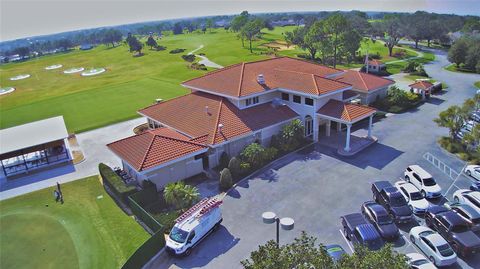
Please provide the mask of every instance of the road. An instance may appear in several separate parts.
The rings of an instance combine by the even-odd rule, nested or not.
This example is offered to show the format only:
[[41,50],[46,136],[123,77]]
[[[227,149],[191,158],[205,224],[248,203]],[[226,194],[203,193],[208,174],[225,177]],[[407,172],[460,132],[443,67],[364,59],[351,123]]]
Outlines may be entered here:
[[[295,219],[295,229],[291,231],[281,231],[280,244],[290,242],[303,231],[315,236],[324,244],[338,243],[348,250],[349,246],[342,236],[339,219],[342,215],[354,212],[359,212],[361,203],[371,199],[370,183],[377,180],[388,180],[393,183],[401,177],[406,166],[413,164],[419,164],[432,174],[442,188],[447,198],[458,188],[467,187],[471,180],[462,175],[456,176],[454,180],[424,157],[431,155],[458,173],[465,166],[464,162],[440,148],[436,142],[439,137],[449,134],[447,129],[437,127],[433,120],[439,112],[454,104],[461,104],[465,99],[473,96],[476,91],[473,82],[480,80],[480,75],[453,73],[443,69],[448,63],[445,52],[435,51],[437,59],[424,67],[430,76],[449,85],[449,90],[441,95],[434,96],[427,102],[414,110],[386,118],[374,124],[373,134],[380,139],[378,143],[352,158],[343,158],[336,155],[335,149],[317,144],[301,152],[293,154],[266,168],[265,172],[247,180],[228,193],[224,200],[223,211],[223,226],[195,248],[190,256],[182,259],[173,258],[162,254],[155,258],[146,268],[241,268],[240,261],[249,257],[250,252],[267,241],[275,238],[275,226],[262,224],[261,213],[267,211],[274,211],[281,217],[289,216]],[[480,257],[475,257],[465,261],[461,261],[451,268],[480,268]],[[402,238],[394,244],[397,250],[405,253],[417,251],[406,238]],[[401,227],[402,234],[407,234],[411,226]]]

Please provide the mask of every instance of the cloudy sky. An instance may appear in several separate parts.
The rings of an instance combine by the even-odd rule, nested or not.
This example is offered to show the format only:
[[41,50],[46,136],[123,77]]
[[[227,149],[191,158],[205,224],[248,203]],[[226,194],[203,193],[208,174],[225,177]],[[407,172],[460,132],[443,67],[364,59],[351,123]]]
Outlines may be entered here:
[[237,14],[246,9],[251,13],[266,12],[342,10],[385,11],[403,11],[410,12],[418,10],[425,10],[429,12],[480,15],[480,0],[474,0],[323,0],[283,0],[279,1],[269,0],[179,0],[74,0],[0,0],[0,41],[4,41],[19,38],[101,26],[107,26],[138,22],[187,17],[210,15]]

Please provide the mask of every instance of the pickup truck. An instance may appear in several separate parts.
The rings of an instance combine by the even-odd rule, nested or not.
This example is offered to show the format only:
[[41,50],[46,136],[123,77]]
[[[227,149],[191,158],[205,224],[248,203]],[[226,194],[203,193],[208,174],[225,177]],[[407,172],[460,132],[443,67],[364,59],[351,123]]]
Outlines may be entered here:
[[393,186],[390,182],[386,181],[377,181],[372,184],[371,190],[373,194],[373,198],[376,202],[385,207],[394,220],[399,223],[407,223],[413,220],[413,213],[404,197],[403,196],[396,187]]
[[455,212],[451,211],[445,211],[433,215],[433,217],[426,221],[427,226],[438,232],[452,247],[457,254],[462,256],[475,255],[480,253],[480,239],[470,228],[467,222]]
[[343,232],[347,240],[351,241],[354,246],[359,244],[367,247],[372,250],[377,250],[381,248],[384,244],[383,240],[373,225],[367,222],[363,216],[359,213],[353,213],[341,217],[341,220],[343,228]]

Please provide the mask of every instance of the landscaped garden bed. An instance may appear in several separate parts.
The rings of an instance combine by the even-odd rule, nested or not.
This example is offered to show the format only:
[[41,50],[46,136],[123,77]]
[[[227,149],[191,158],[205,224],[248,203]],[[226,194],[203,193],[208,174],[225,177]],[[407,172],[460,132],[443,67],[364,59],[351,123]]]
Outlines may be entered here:
[[402,113],[416,107],[422,103],[421,97],[419,95],[404,91],[396,87],[391,87],[388,91],[385,98],[372,103],[372,106],[382,111],[392,113]]

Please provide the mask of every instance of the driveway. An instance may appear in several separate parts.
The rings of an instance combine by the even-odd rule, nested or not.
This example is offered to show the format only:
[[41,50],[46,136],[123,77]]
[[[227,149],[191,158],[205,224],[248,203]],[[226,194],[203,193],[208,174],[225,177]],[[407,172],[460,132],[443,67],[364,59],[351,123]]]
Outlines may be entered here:
[[98,164],[102,162],[112,166],[116,166],[120,165],[120,161],[106,146],[108,143],[133,135],[133,128],[145,122],[145,118],[140,118],[127,121],[75,135],[79,144],[85,156],[85,160],[77,165],[67,165],[26,176],[16,179],[7,181],[5,178],[0,178],[0,200],[6,199],[52,186],[57,182],[62,183],[68,182],[93,175],[98,174]]
[[[372,198],[370,184],[377,180],[387,180],[394,182],[403,175],[404,168],[411,164],[420,164],[436,178],[448,199],[456,189],[468,186],[470,180],[462,175],[451,178],[424,158],[425,154],[430,154],[455,171],[461,171],[465,163],[439,147],[436,142],[439,137],[448,134],[447,129],[437,127],[433,120],[439,112],[454,104],[461,104],[465,99],[473,96],[476,90],[472,83],[480,79],[479,75],[452,73],[441,68],[448,64],[445,53],[436,51],[437,60],[424,67],[432,77],[449,85],[448,91],[440,96],[434,96],[426,103],[412,111],[386,118],[374,124],[373,134],[379,138],[379,142],[352,158],[343,158],[335,155],[335,149],[317,144],[278,161],[256,176],[243,182],[228,193],[224,200],[223,211],[223,227],[197,246],[188,258],[178,259],[161,254],[154,259],[146,268],[241,268],[240,261],[249,257],[250,252],[267,241],[275,238],[275,226],[262,224],[261,213],[267,211],[274,211],[281,217],[292,217],[295,221],[295,229],[291,231],[281,231],[280,244],[290,242],[304,231],[319,238],[319,242],[326,244],[339,243],[348,251],[349,247],[340,232],[340,216],[348,213],[359,212],[361,203]],[[406,240],[401,238],[394,246],[401,252],[412,252],[417,250]],[[465,268],[480,268],[480,256],[464,262],[460,261],[456,267]],[[409,227],[401,227],[404,233],[408,233]]]

